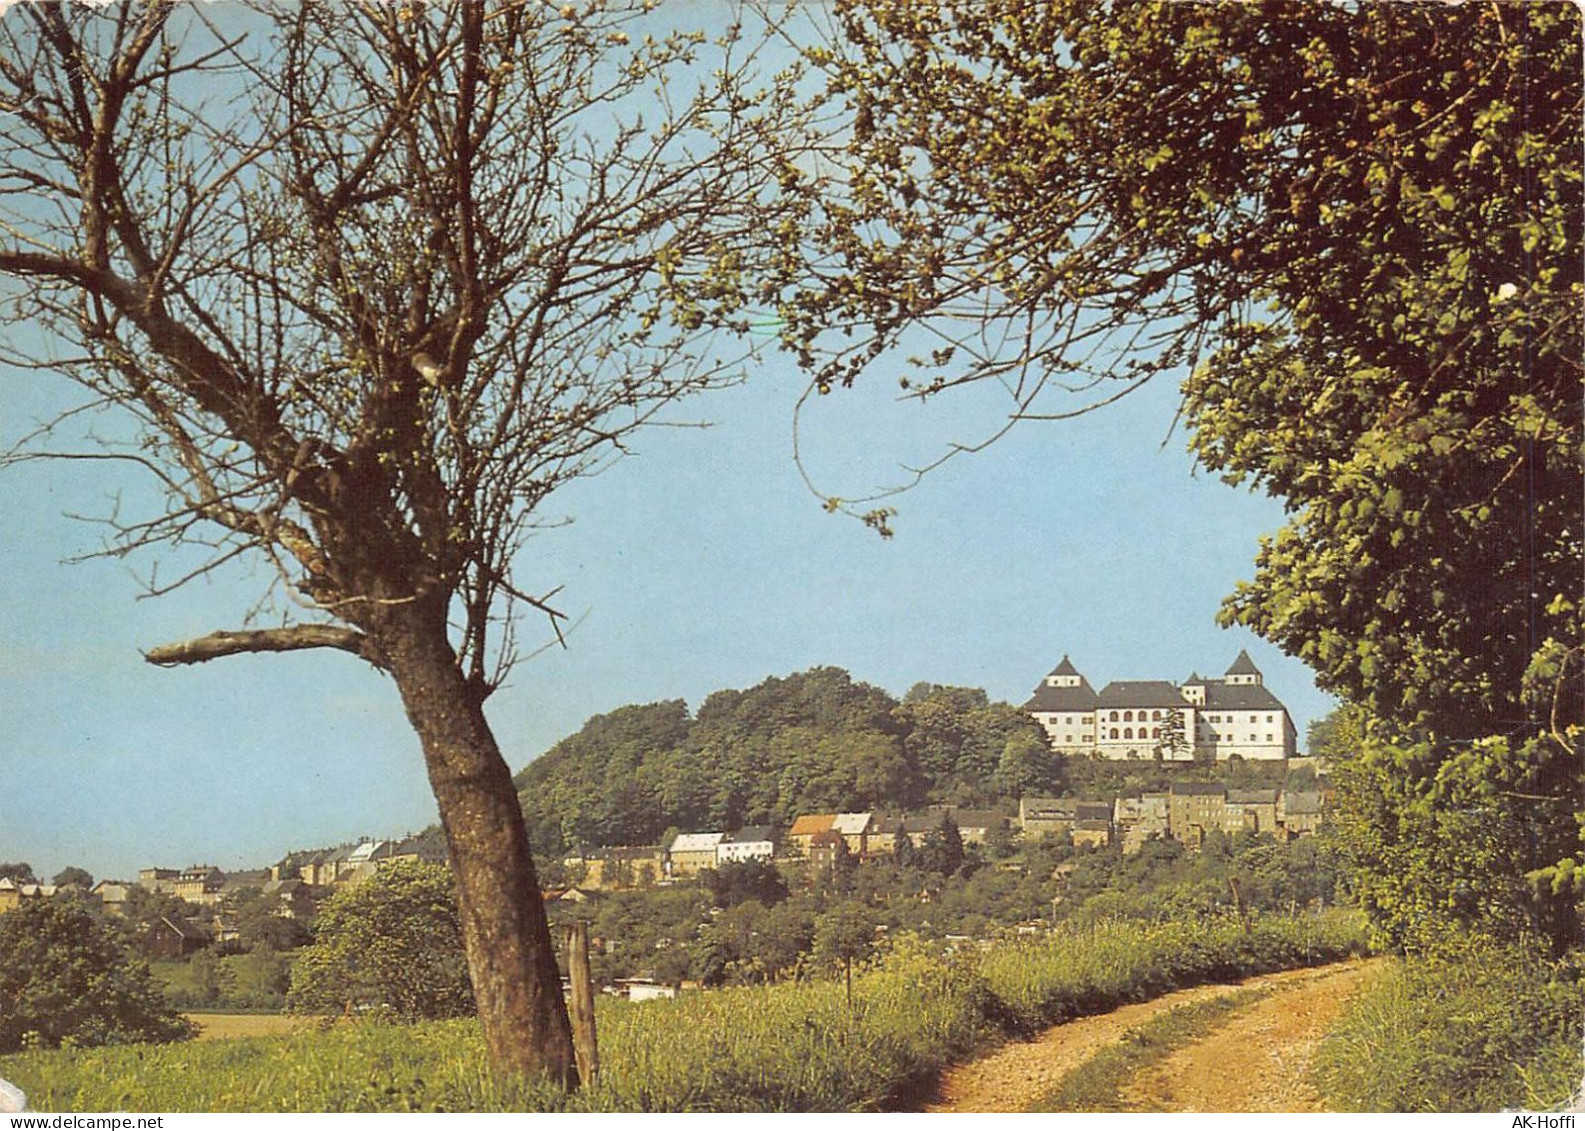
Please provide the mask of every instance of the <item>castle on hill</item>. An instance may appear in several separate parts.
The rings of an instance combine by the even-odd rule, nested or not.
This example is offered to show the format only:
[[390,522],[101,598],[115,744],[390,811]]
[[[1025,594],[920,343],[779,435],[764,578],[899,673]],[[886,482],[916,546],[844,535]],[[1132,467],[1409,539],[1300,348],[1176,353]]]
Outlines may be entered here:
[[1180,686],[1164,680],[1110,682],[1097,693],[1066,655],[1022,707],[1043,726],[1055,750],[1065,754],[1090,755],[1116,760],[1160,758],[1169,761],[1280,760],[1296,756],[1296,731],[1286,707],[1263,684],[1263,675],[1243,650],[1221,679],[1192,676]]

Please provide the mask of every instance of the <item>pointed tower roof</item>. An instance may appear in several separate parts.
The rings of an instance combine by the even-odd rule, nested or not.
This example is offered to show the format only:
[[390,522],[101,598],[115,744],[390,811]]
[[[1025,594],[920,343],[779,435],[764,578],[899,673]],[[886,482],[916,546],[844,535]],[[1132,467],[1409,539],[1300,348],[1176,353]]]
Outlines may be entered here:
[[1246,650],[1241,650],[1234,662],[1227,670],[1227,675],[1260,675],[1259,669],[1254,664]]
[[1065,654],[1059,664],[1050,674],[1054,676],[1079,676],[1080,674],[1072,664],[1067,654]]

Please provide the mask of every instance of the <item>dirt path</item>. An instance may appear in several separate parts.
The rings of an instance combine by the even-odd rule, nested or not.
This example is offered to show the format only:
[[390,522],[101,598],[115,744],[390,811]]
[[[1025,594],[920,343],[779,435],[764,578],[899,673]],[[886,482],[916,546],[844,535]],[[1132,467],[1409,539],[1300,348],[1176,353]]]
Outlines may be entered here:
[[1373,971],[1371,964],[1354,963],[1330,968],[1241,1010],[1205,1039],[1177,1051],[1165,1061],[1144,1071],[1121,1093],[1128,1110],[1168,1112],[1321,1112],[1326,1109],[1308,1082],[1310,1061],[1320,1040],[1347,1000]]
[[1215,1033],[1145,1073],[1124,1094],[1134,1111],[1316,1111],[1318,1099],[1303,1092],[1305,1069],[1316,1042],[1340,1006],[1376,964],[1356,961],[1250,978],[1240,983],[1201,986],[1054,1027],[1032,1041],[1008,1044],[984,1059],[947,1071],[927,1112],[1022,1112],[1099,1049],[1122,1038],[1128,1030],[1173,1007],[1222,995],[1241,987],[1272,987],[1273,994],[1234,1014]]

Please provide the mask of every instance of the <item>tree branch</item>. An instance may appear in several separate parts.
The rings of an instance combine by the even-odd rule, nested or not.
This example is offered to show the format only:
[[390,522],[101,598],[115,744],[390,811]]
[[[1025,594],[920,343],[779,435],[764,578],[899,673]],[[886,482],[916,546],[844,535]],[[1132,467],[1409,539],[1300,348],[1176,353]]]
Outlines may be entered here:
[[351,629],[326,625],[296,625],[270,629],[243,631],[217,631],[195,639],[156,647],[144,653],[145,660],[158,666],[167,667],[204,662],[226,656],[247,653],[280,652],[318,648],[333,648],[351,653],[379,667],[384,666],[370,649],[368,639],[362,634]]

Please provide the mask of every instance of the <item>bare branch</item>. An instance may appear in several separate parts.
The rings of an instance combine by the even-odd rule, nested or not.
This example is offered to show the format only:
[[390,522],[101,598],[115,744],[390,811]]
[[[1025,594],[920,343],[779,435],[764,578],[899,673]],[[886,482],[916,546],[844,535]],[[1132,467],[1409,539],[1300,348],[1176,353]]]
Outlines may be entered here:
[[218,631],[192,640],[155,647],[144,653],[145,660],[158,666],[168,667],[198,663],[236,654],[279,652],[326,648],[349,652],[377,666],[384,666],[364,635],[351,629],[325,625],[296,625],[278,628],[242,631]]

